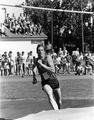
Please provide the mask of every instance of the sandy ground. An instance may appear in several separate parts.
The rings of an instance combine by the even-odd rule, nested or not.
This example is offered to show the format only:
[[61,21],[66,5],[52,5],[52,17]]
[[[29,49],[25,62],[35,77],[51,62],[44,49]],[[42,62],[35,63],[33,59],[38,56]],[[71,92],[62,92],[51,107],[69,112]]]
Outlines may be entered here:
[[15,120],[94,120],[94,107],[89,107],[87,108],[71,108],[65,109],[58,111],[43,111],[39,113],[35,114],[28,115],[24,117],[17,119]]

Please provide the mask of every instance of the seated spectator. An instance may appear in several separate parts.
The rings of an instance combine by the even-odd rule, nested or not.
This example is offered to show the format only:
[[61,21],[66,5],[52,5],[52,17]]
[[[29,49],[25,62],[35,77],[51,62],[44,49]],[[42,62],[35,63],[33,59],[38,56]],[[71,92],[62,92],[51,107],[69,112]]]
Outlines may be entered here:
[[1,23],[0,27],[0,31],[1,37],[3,35],[7,36],[5,30],[6,27],[5,27],[4,23]]
[[7,12],[6,18],[4,23],[7,28],[10,28],[10,20],[11,20],[8,13]]
[[81,62],[79,62],[79,66],[78,64],[77,69],[75,75],[77,75],[84,74],[84,68],[81,64]]
[[85,70],[85,74],[93,75],[92,74],[92,66],[91,66],[89,61],[86,61]]
[[14,23],[11,19],[10,26],[10,32],[15,33],[16,31],[15,29],[16,27],[15,21]]
[[12,17],[13,18],[11,18],[13,22],[17,19],[16,18],[13,12]]
[[94,73],[94,53],[91,54],[91,59],[90,59],[93,70]]
[[34,27],[34,23],[32,22],[30,22],[30,31],[31,35],[33,35]]
[[37,35],[38,31],[38,29],[37,24],[34,24],[33,33],[35,35]]
[[10,18],[8,13],[6,19],[4,23],[5,25],[10,31],[11,32],[15,34],[27,34],[36,35],[41,33],[42,31],[42,26],[39,24],[41,23],[35,24],[32,22],[32,19],[30,22],[29,18],[25,18],[24,15],[23,17],[21,13],[20,15],[17,20],[15,16],[14,14],[14,12],[11,18]]
[[38,34],[40,35],[42,31],[42,26],[38,23],[37,27],[38,25]]

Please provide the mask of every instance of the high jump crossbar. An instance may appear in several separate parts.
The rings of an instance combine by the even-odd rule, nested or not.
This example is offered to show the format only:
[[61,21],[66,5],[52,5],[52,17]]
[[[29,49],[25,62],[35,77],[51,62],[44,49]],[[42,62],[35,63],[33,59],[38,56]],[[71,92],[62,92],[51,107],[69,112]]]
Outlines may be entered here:
[[41,10],[52,11],[61,12],[74,13],[85,14],[89,14],[94,15],[94,12],[92,12],[80,11],[68,10],[64,9],[66,10],[58,9],[49,8],[37,7],[32,6],[20,5],[12,5],[4,4],[0,4],[0,6],[14,7],[23,8],[27,8],[32,9]]

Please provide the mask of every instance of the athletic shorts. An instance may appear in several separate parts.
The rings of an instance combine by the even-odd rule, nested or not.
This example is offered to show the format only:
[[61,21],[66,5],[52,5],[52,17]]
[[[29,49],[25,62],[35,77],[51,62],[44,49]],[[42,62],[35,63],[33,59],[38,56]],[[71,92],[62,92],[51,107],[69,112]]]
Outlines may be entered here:
[[55,79],[42,80],[41,85],[42,83],[42,87],[46,85],[48,85],[53,89],[55,89],[59,88],[59,83],[57,79],[58,78],[53,78]]

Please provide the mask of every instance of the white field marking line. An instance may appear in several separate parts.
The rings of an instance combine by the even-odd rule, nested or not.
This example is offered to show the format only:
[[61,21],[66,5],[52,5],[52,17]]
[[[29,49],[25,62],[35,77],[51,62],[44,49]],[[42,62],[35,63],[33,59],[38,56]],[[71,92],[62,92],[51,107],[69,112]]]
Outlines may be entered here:
[[[37,98],[38,99],[34,98],[14,98],[16,99],[12,98],[14,99],[0,99],[0,103],[1,102],[14,101],[14,102],[19,101],[23,101],[30,100],[35,101],[33,100],[40,101],[47,100],[44,98],[39,99]],[[65,100],[94,100],[94,97],[63,97],[62,101]]]

